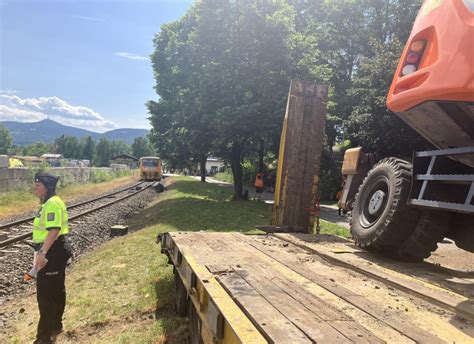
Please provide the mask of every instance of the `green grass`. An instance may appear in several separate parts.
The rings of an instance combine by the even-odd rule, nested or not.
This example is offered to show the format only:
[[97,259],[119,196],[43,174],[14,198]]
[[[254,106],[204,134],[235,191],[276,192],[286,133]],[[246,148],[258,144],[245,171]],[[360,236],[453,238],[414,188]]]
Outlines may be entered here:
[[236,201],[231,201],[232,195],[232,189],[219,186],[208,183],[201,183],[193,179],[184,177],[176,177],[175,182],[164,195],[158,207],[145,210],[139,218],[131,222],[131,226],[138,229],[153,225],[161,232],[172,231],[197,231],[201,230],[216,231],[232,231],[254,233],[256,225],[268,224],[271,216],[271,206],[262,202]]
[[231,172],[230,171],[226,171],[224,172],[220,172],[214,175],[213,178],[220,181],[229,183],[233,183],[233,177]]
[[324,200],[319,203],[322,205],[334,206],[337,207],[338,204],[337,201],[331,200]]
[[[240,201],[231,201],[233,189],[208,183],[201,183],[193,178],[183,177],[173,177],[167,191],[129,223],[130,228],[138,231],[110,241],[79,259],[68,272],[67,281],[68,298],[64,322],[66,332],[59,337],[59,343],[182,343],[187,335],[187,321],[174,315],[174,281],[172,269],[164,255],[160,253],[160,246],[155,243],[157,234],[170,231],[234,231],[246,233],[257,233],[255,226],[270,223],[271,206],[262,202]],[[8,306],[7,313],[10,309],[16,313],[21,306],[26,310],[14,321],[10,339],[4,339],[0,333],[0,342],[19,343],[32,342],[37,321],[36,297],[32,295]],[[333,234],[347,237],[349,234],[347,229],[321,219],[321,233]]]
[[[83,196],[87,195],[91,196],[96,195],[110,191],[112,189],[124,186],[137,180],[136,176],[122,176],[119,172],[114,179],[98,183],[88,182],[90,183],[77,183],[71,184],[58,188],[58,194],[66,203],[75,199],[79,196]],[[30,188],[24,188],[14,191],[4,193],[0,193],[0,219],[22,214],[37,209],[39,205],[39,201],[33,194],[33,181]]]
[[7,206],[13,203],[28,202],[34,201],[37,205],[38,203],[37,198],[34,196],[31,190],[25,188],[16,191],[3,193],[0,193],[0,210],[2,206]]
[[350,230],[344,227],[321,219],[320,222],[320,233],[325,234],[330,234],[339,236],[347,238],[351,238],[350,231]]
[[118,170],[110,173],[102,170],[92,169],[91,172],[91,177],[90,182],[95,183],[101,183],[113,180],[113,179],[120,178],[133,175],[134,171],[132,170]]
[[[167,258],[160,253],[160,246],[155,243],[157,234],[162,232],[184,230],[237,231],[247,233],[256,233],[255,225],[268,224],[270,220],[271,206],[262,202],[231,201],[232,189],[206,183],[201,183],[191,178],[177,176],[166,192],[153,204],[128,224],[133,229],[142,229],[126,236],[111,240],[92,252],[80,258],[68,273],[67,280],[68,298],[64,322],[66,333],[60,336],[59,343],[181,343],[186,336],[187,326],[186,320],[174,315],[174,282],[172,268],[167,263]],[[37,320],[36,301],[33,295],[19,302],[25,311],[14,324],[14,335],[7,341],[0,338],[0,342],[27,343],[33,340]],[[20,308],[17,304],[10,306],[14,309]]]

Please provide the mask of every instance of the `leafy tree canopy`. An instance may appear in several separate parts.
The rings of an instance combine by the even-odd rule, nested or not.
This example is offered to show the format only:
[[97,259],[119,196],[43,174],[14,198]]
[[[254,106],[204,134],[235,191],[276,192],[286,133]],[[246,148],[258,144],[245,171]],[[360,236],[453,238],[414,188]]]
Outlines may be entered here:
[[12,145],[12,139],[10,134],[7,128],[0,124],[0,154],[8,154],[10,149]]
[[201,161],[211,154],[221,156],[230,163],[234,177],[235,198],[240,198],[242,189],[242,161],[257,154],[276,155],[290,79],[301,79],[326,84],[329,89],[326,128],[327,149],[322,164],[323,175],[337,174],[339,167],[331,148],[334,144],[349,139],[353,145],[362,145],[366,151],[376,152],[381,158],[388,155],[404,156],[408,154],[407,147],[419,147],[424,144],[417,134],[386,109],[385,98],[404,43],[408,37],[421,1],[399,0],[202,0],[195,3],[181,19],[164,25],[154,39],[155,51],[152,57],[158,100],[147,103],[153,128],[149,137],[160,155],[177,166],[186,166],[191,161]]

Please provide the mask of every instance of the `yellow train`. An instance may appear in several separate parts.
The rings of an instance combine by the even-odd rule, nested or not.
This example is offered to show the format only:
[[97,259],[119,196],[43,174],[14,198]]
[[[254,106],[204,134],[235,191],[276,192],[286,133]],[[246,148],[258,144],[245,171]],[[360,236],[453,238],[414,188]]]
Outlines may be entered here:
[[162,178],[162,162],[160,158],[156,157],[143,157],[139,159],[139,164],[141,179],[146,180],[153,180],[160,181]]

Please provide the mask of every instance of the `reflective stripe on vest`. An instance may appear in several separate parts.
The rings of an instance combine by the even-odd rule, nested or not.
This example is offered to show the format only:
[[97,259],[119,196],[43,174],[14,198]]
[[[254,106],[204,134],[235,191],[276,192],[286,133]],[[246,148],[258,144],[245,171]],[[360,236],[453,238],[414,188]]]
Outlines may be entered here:
[[59,235],[64,235],[69,233],[68,222],[68,214],[64,202],[57,196],[52,196],[46,203],[42,204],[40,209],[34,221],[33,237],[32,240],[36,243],[44,243],[48,233],[48,228],[60,228]]

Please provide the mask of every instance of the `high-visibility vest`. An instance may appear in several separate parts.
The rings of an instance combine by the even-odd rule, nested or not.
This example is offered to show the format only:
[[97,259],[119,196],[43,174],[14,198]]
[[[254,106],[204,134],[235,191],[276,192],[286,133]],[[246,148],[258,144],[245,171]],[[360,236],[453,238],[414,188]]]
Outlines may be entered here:
[[263,187],[264,185],[263,178],[263,174],[259,173],[257,173],[255,183],[255,187]]
[[68,219],[68,215],[66,207],[63,201],[57,196],[53,196],[43,204],[34,220],[34,227],[32,240],[36,243],[43,243],[47,236],[49,228],[60,228],[59,236],[69,234]]

